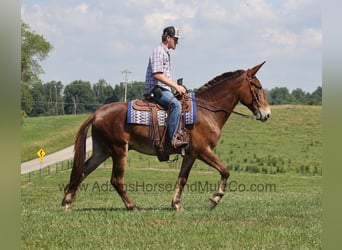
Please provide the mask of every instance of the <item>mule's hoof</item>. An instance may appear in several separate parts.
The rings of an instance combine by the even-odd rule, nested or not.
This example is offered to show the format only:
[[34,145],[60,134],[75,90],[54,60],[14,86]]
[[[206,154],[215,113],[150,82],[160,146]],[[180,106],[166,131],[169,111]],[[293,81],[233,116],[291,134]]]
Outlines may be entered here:
[[171,206],[174,210],[182,212],[183,210],[184,212],[184,209],[180,202],[175,203],[172,199]]
[[214,209],[218,204],[219,203],[212,198],[209,198],[209,205],[211,209]]
[[141,207],[134,205],[135,206],[131,206],[127,207],[127,210],[130,211],[145,211],[145,209]]
[[65,212],[71,212],[72,211],[72,207],[71,203],[66,203],[65,206]]
[[136,205],[133,209],[133,211],[143,212],[146,211],[144,208],[137,206]]

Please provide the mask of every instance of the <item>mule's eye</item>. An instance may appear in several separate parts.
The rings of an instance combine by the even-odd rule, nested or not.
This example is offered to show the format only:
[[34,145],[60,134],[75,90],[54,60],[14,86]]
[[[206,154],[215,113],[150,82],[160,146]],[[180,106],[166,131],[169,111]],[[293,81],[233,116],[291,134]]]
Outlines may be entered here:
[[262,89],[262,87],[259,81],[251,81],[251,84],[258,89]]

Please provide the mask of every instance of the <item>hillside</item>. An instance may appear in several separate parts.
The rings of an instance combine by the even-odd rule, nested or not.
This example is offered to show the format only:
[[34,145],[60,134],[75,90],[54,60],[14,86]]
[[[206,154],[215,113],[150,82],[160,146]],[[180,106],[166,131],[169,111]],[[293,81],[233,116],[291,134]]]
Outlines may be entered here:
[[55,116],[33,117],[25,118],[21,131],[21,161],[24,162],[32,159],[37,158],[36,152],[42,147],[47,154],[52,153],[69,146],[74,143],[75,136],[79,127],[84,120],[90,115],[88,114],[83,114],[81,115],[71,115]]
[[[272,115],[270,120],[265,123],[244,118],[233,114],[226,124],[222,132],[221,140],[215,150],[220,159],[232,169],[238,171],[266,173],[276,173],[295,172],[303,174],[322,174],[322,128],[321,119],[322,106],[283,105],[279,106],[272,106]],[[51,116],[47,117],[27,118],[22,127],[22,161],[26,161],[37,157],[36,152],[42,147],[48,154],[66,147],[72,145],[78,128],[88,115],[79,115]],[[130,164],[137,164],[140,165],[153,158],[132,152],[130,155]],[[208,167],[204,164],[196,160],[195,167],[200,168],[206,168]],[[251,112],[242,106],[238,106],[236,110],[247,113]],[[158,165],[164,166],[167,164],[160,164]]]

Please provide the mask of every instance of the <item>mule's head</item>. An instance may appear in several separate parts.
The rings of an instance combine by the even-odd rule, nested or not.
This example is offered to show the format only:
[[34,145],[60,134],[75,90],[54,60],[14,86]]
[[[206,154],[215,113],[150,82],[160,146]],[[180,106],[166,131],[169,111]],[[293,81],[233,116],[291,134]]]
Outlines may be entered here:
[[256,74],[265,62],[264,62],[246,71],[246,79],[241,87],[240,102],[251,110],[255,115],[257,120],[264,122],[268,120],[271,114],[270,106],[269,105],[264,91],[260,82],[256,76]]

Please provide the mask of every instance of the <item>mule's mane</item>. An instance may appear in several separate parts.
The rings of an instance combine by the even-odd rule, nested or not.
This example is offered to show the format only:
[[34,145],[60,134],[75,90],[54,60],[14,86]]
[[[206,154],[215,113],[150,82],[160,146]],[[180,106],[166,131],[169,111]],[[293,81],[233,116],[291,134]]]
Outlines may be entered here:
[[196,92],[198,93],[203,92],[203,91],[208,89],[218,84],[223,80],[230,79],[230,78],[234,78],[240,75],[245,71],[243,70],[235,70],[237,71],[230,72],[226,72],[222,74],[217,76],[200,87]]

